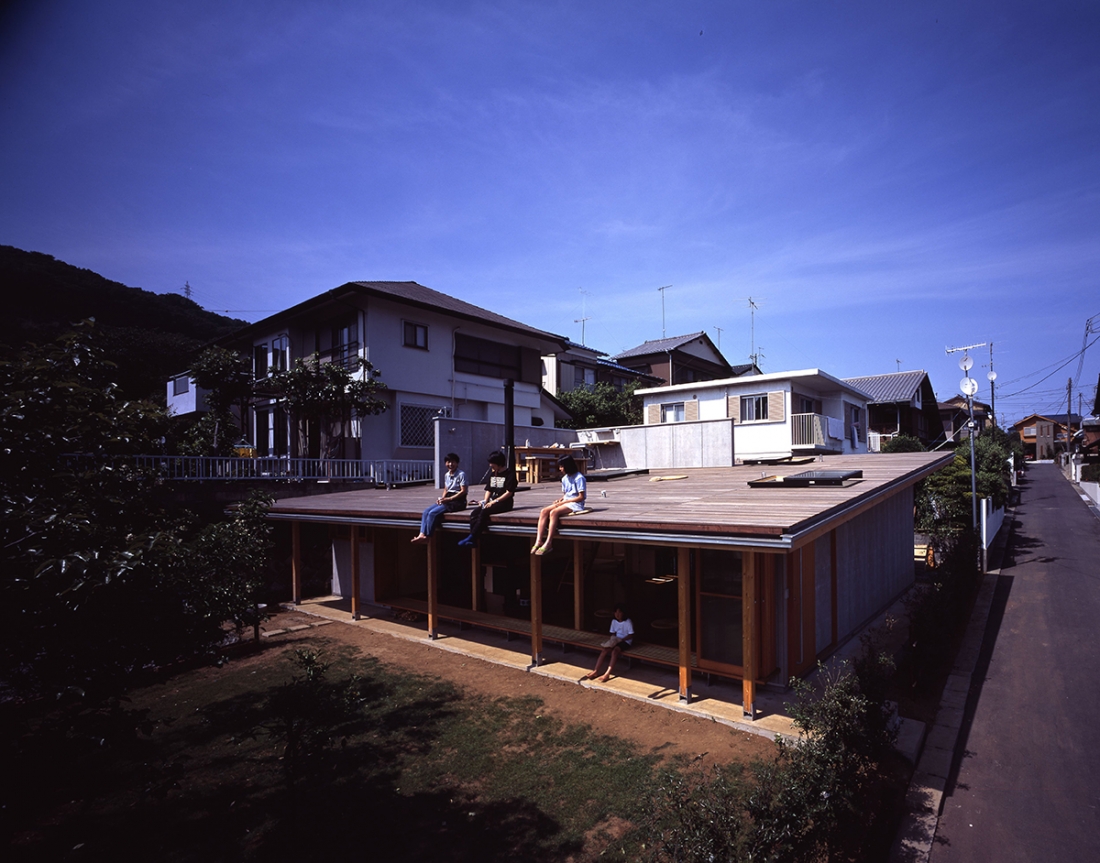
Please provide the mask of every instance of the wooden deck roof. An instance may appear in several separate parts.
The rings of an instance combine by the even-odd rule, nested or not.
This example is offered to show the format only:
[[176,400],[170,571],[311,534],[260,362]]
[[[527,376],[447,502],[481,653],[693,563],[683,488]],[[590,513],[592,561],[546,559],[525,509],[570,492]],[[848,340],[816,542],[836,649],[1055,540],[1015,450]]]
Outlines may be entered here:
[[[952,452],[828,456],[814,464],[668,470],[656,470],[607,482],[589,481],[588,514],[564,520],[561,533],[565,538],[592,538],[665,543],[691,543],[790,548],[851,517],[947,465],[953,458]],[[436,490],[424,486],[401,489],[368,489],[281,500],[271,507],[270,518],[399,527],[418,527],[421,511],[435,500]],[[540,509],[560,496],[560,485],[553,481],[519,492],[512,512],[492,516],[493,532],[533,534]],[[863,478],[848,485],[801,488],[750,488],[747,483],[765,474],[784,476],[809,470],[862,470]],[[465,512],[446,515],[444,529],[462,529],[468,524]],[[473,485],[470,491],[470,502],[482,498],[482,486]],[[653,481],[661,476],[685,476],[678,480]]]

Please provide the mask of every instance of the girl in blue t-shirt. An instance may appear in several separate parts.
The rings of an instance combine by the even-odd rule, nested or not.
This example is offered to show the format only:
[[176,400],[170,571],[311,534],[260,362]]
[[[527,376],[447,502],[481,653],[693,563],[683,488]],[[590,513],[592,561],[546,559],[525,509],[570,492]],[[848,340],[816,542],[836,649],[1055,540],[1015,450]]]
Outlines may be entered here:
[[563,515],[583,511],[585,507],[586,493],[586,480],[572,456],[566,454],[558,461],[558,468],[562,475],[562,497],[542,509],[540,513],[535,543],[530,552],[536,555],[542,555],[550,551],[552,538]]

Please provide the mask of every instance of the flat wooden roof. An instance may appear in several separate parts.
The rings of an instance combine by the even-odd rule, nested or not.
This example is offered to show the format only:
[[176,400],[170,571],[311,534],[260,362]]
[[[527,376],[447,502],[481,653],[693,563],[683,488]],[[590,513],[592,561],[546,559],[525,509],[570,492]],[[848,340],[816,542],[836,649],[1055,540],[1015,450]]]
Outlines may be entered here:
[[[562,520],[562,537],[642,542],[792,548],[853,517],[950,463],[953,452],[828,456],[812,464],[655,470],[606,482],[591,481],[588,485],[588,514]],[[271,507],[269,515],[273,519],[417,528],[422,510],[434,502],[437,492],[428,486],[390,490],[373,488],[281,500]],[[493,533],[533,534],[540,509],[561,496],[558,482],[547,482],[518,493],[513,511],[492,516]],[[862,470],[863,478],[843,486],[796,488],[749,488],[748,481],[767,475],[785,476],[810,470]],[[442,528],[459,531],[468,524],[465,512],[446,515]],[[470,490],[470,502],[482,499],[482,486],[474,484]],[[661,476],[681,476],[685,479],[654,481]]]

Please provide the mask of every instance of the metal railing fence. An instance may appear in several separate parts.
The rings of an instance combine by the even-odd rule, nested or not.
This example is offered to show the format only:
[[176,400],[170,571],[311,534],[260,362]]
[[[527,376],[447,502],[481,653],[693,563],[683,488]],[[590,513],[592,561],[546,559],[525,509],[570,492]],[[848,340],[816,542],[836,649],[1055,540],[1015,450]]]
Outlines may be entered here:
[[[222,457],[140,455],[118,459],[118,463],[128,463],[141,470],[154,473],[166,480],[325,480],[370,481],[380,485],[394,483],[430,481],[434,479],[434,462],[426,460],[373,460],[266,457]],[[77,460],[85,457],[73,456]]]

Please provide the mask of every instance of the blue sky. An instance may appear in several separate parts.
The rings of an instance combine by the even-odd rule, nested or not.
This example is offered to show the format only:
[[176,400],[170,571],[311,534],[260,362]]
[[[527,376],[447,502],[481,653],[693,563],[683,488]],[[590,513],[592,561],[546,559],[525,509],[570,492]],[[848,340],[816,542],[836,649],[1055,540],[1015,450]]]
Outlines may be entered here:
[[[764,371],[817,367],[842,377],[926,368],[941,399],[956,394],[961,371],[944,347],[993,341],[1000,413],[1011,422],[1029,412],[1064,412],[1067,378],[1076,378],[1090,401],[1100,367],[1100,342],[1078,353],[1100,335],[1100,6],[1090,2],[689,2],[188,2],[39,0],[0,14],[0,243],[40,251],[129,285],[170,293],[189,284],[201,305],[252,321],[351,279],[408,279],[581,341],[612,354],[653,338],[705,330],[733,363],[751,354],[749,296],[756,302],[755,341]],[[984,348],[976,353],[980,398],[988,401]]]

